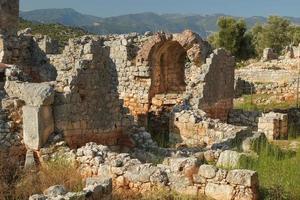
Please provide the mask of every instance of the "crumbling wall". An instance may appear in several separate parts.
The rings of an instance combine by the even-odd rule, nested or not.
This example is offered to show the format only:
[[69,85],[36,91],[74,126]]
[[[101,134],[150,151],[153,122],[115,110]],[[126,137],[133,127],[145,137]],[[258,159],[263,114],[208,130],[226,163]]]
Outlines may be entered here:
[[103,45],[103,40],[99,37],[93,37],[86,36],[86,37],[70,40],[62,55],[55,55],[51,57],[51,63],[55,66],[58,71],[57,82],[55,89],[54,116],[56,131],[62,131],[67,142],[72,146],[79,146],[91,141],[103,144],[107,144],[111,145],[116,144],[122,132],[121,113],[120,108],[121,104],[117,88],[118,84],[116,66],[109,57],[110,49]]
[[17,27],[19,18],[19,0],[1,0],[0,3],[0,32],[15,31]]
[[230,56],[224,49],[216,49],[210,56],[206,61],[206,64],[202,65],[200,69],[200,73],[196,75],[194,80],[190,84],[189,91],[190,99],[190,103],[194,108],[203,110],[207,113],[209,117],[220,119],[226,121],[229,111],[233,108],[234,88],[234,70],[235,62],[234,57]]

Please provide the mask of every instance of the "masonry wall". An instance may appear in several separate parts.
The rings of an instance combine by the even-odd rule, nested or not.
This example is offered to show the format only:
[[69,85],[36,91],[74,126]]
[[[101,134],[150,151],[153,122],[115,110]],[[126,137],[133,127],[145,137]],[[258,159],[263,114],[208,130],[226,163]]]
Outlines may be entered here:
[[208,115],[209,117],[216,118],[223,120],[227,119],[229,111],[233,108],[234,88],[234,69],[235,63],[234,58],[229,55],[225,50],[221,49],[216,49],[205,62],[207,63],[201,66],[201,71],[194,81],[190,83],[191,87],[190,89],[191,99],[190,101],[193,107],[204,110]]
[[63,132],[66,140],[71,146],[80,146],[90,141],[103,144],[114,145],[121,136],[122,132],[121,114],[120,107],[122,103],[119,99],[117,88],[118,83],[116,67],[114,62],[109,58],[110,48],[103,46],[102,38],[97,38],[83,37],[85,38],[71,40],[62,55],[52,55],[51,62],[58,70],[54,108],[54,117],[56,130]]
[[17,28],[19,17],[19,0],[0,0],[0,32],[8,32],[15,31],[16,27]]

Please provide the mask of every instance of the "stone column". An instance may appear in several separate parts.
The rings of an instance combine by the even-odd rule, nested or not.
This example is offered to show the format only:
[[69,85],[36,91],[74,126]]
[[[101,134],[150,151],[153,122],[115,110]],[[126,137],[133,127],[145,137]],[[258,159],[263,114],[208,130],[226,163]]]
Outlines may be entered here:
[[33,150],[37,150],[41,148],[46,142],[50,134],[54,132],[54,121],[52,111],[52,105],[54,101],[54,91],[53,86],[49,83],[26,83],[15,81],[6,81],[5,87],[6,91],[10,97],[16,97],[25,101],[25,105],[23,108],[23,132],[24,142],[27,148]]

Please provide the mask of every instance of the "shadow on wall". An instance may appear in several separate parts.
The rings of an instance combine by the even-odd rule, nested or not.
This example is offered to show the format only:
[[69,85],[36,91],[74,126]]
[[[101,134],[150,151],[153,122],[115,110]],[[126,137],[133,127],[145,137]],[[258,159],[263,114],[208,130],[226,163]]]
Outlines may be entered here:
[[117,72],[115,63],[110,59],[110,47],[103,47],[100,41],[93,41],[88,45],[91,45],[91,52],[87,52],[92,55],[92,59],[84,59],[85,55],[75,58],[76,66],[75,73],[72,68],[68,73],[66,77],[62,77],[58,82],[62,83],[66,80],[70,80],[67,86],[65,84],[63,92],[56,92],[54,107],[54,112],[55,124],[57,131],[62,132],[68,144],[72,147],[78,147],[90,142],[94,142],[109,145],[116,145],[122,136],[123,129],[132,119],[128,114],[126,119],[122,118],[127,114],[126,109],[123,109],[123,100],[119,99],[118,86],[119,85]]
[[235,80],[235,98],[241,97],[243,95],[249,95],[254,94],[256,93],[256,89],[254,84],[248,81],[244,80],[239,77],[237,78],[239,79]]

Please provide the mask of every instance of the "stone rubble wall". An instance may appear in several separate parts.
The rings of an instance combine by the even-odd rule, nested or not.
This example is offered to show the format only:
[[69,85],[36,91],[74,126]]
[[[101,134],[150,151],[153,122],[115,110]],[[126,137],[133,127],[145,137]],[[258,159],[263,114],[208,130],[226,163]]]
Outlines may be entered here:
[[110,178],[106,179],[96,177],[94,178],[89,178],[86,180],[86,184],[85,188],[81,191],[77,192],[68,192],[65,188],[64,186],[60,185],[51,186],[43,192],[45,194],[36,194],[29,197],[29,200],[54,200],[58,199],[71,200],[75,200],[73,199],[80,200],[112,200],[112,181]]
[[281,69],[275,70],[256,68],[258,69],[252,68],[250,69],[242,69],[236,70],[235,74],[237,80],[238,77],[249,82],[256,83],[270,83],[270,82],[283,84],[284,83],[289,83],[289,82],[294,80],[297,78],[297,74],[292,72],[288,70]]
[[[62,54],[56,54],[55,43],[45,36],[32,36],[31,31],[28,29],[18,32],[18,37],[14,36],[16,44],[23,44],[16,49],[16,60],[12,62],[17,64],[20,71],[15,79],[13,71],[9,74],[6,89],[11,97],[16,96],[26,102],[26,95],[30,96],[27,90],[22,94],[15,86],[15,81],[27,81],[34,83],[53,81],[55,92],[55,99],[52,105],[55,131],[64,132],[67,141],[72,145],[79,146],[91,141],[99,142],[112,145],[117,143],[124,129],[134,124],[147,125],[147,116],[149,112],[157,112],[167,105],[167,107],[182,103],[187,96],[191,104],[196,108],[204,109],[211,117],[227,119],[228,110],[232,107],[233,81],[233,58],[227,54],[224,50],[218,49],[206,60],[206,56],[210,53],[210,47],[197,34],[187,31],[180,34],[168,35],[160,34],[149,36],[135,34],[104,36],[85,36],[81,38],[71,39]],[[180,85],[175,91],[165,94],[153,93],[153,85],[155,85],[154,70],[151,66],[151,49],[170,44],[175,45],[182,45],[182,47],[177,46],[179,52],[173,51],[174,55],[179,56],[184,55],[180,48],[186,50],[190,62],[182,66],[183,71],[169,77],[168,81],[174,85],[178,78],[185,78],[184,82],[189,83],[183,92]],[[8,58],[15,58],[12,53]],[[218,82],[213,80],[218,75]],[[210,96],[211,91],[216,92]],[[149,57],[143,58],[144,54]],[[224,83],[226,87],[224,93]]]
[[107,147],[90,143],[85,146],[73,151],[64,150],[65,154],[74,159],[79,163],[82,174],[87,177],[91,176],[106,177],[112,177],[113,183],[115,189],[129,189],[136,192],[145,192],[150,191],[158,187],[167,188],[180,193],[192,195],[196,195],[204,194],[212,198],[219,200],[246,199],[253,200],[258,199],[258,177],[256,172],[248,170],[226,170],[218,168],[212,165],[203,164],[203,158],[191,156],[189,157],[169,157],[165,158],[162,164],[155,165],[148,163],[142,163],[137,159],[133,158],[127,153],[119,153],[113,152]]
[[190,93],[190,103],[193,108],[197,109],[201,109],[207,112],[208,116],[216,119],[226,120],[228,115],[229,110],[233,108],[234,89],[234,68],[235,64],[234,58],[229,55],[225,50],[221,49],[216,49],[207,59],[205,64],[201,66],[201,71],[196,75],[197,77],[188,85],[190,85],[188,93]]
[[64,54],[49,56],[51,64],[57,68],[57,76],[55,88],[55,100],[53,104],[55,125],[56,130],[63,132],[66,140],[71,146],[79,146],[91,141],[111,145],[115,144],[122,133],[123,128],[121,111],[122,102],[119,98],[118,87],[118,76],[115,63],[109,58],[110,48],[103,45],[103,39],[100,37],[92,37],[86,36],[81,38],[70,40],[68,45],[62,53]]
[[224,123],[217,120],[212,120],[208,118],[203,117],[203,115],[195,113],[194,111],[182,110],[174,111],[172,114],[170,125],[170,140],[175,143],[180,142],[190,145],[194,146],[201,145],[206,145],[209,147],[217,147],[218,143],[223,148],[227,148],[235,144],[237,138],[243,137],[251,133],[249,129],[245,127],[240,127]]

